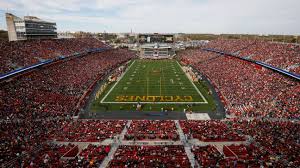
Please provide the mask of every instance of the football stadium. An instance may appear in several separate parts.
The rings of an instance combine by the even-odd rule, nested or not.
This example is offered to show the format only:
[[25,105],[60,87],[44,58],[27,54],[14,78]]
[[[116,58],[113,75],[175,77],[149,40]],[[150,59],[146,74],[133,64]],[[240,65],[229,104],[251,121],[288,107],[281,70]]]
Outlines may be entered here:
[[[167,6],[176,11],[170,10],[161,2],[127,2],[101,1],[87,5],[76,1],[70,0],[72,10],[60,2],[31,4],[31,1],[13,2],[5,0],[0,5],[0,22],[0,101],[1,127],[0,146],[0,165],[4,168],[105,168],[229,168],[300,167],[300,34],[289,26],[279,27],[281,34],[275,33],[277,28],[272,29],[273,23],[261,13],[268,13],[264,4],[258,5],[258,1],[248,2],[231,1],[255,11],[236,11],[226,10],[233,16],[245,16],[247,21],[234,18],[237,23],[231,24],[229,15],[222,13],[223,9],[217,6],[223,2],[218,0],[209,9],[200,12],[210,12],[213,8],[214,13],[227,21],[202,24],[190,23],[188,16],[181,20],[182,14],[178,15],[177,11],[183,10],[188,13],[208,7],[211,2],[200,3],[189,1],[175,1]],[[294,17],[300,12],[294,7],[300,4],[296,1],[285,4],[284,2],[268,4],[268,8],[278,9],[275,21],[296,27],[300,20]],[[153,20],[144,13],[149,8],[142,8],[145,4],[158,13],[161,6],[172,14],[164,13]],[[139,32],[121,33],[123,24],[141,26]],[[272,25],[268,30],[271,34],[259,34],[266,29],[252,25],[261,23],[262,19],[266,22],[265,26]],[[113,25],[117,19],[117,26],[103,26],[110,29],[109,33],[102,31],[100,22]],[[103,15],[109,20],[90,17],[93,13],[97,17],[100,10],[104,12],[111,11]],[[124,17],[107,16],[115,9],[114,16],[125,10]],[[210,24],[224,24],[216,29],[208,27],[203,29]],[[243,33],[241,26],[247,24],[250,33]],[[36,16],[21,16],[30,9]],[[131,7],[137,11],[133,17],[129,16]],[[181,27],[187,32],[197,29],[197,33],[182,33]],[[256,23],[257,17],[253,12],[261,14],[261,20]],[[228,33],[227,26],[234,32],[242,33]],[[231,3],[221,6],[233,7]],[[137,20],[137,12],[142,19]],[[97,31],[92,32],[94,24]],[[205,20],[207,16],[198,16]],[[2,19],[5,24],[2,30]],[[282,19],[290,19],[285,23]],[[173,25],[174,17],[177,22]],[[162,32],[151,31],[157,29]],[[212,33],[200,33],[208,31]]]
[[[143,120],[145,113],[153,112],[172,112],[170,116],[171,118],[173,113],[181,113],[180,111],[196,110],[198,112],[208,112],[213,113],[213,109],[216,114],[214,101],[212,96],[208,94],[208,87],[205,86],[205,83],[192,81],[192,77],[188,77],[180,64],[175,60],[145,60],[137,59],[128,63],[128,66],[123,74],[119,78],[117,81],[107,84],[105,88],[102,87],[97,93],[96,97],[92,104],[90,111],[103,115],[103,113],[113,115],[114,112],[119,111],[123,113],[127,111],[126,115],[131,116],[135,118],[140,116]],[[138,113],[133,113],[132,111],[136,111]],[[190,69],[186,69],[187,72]]]

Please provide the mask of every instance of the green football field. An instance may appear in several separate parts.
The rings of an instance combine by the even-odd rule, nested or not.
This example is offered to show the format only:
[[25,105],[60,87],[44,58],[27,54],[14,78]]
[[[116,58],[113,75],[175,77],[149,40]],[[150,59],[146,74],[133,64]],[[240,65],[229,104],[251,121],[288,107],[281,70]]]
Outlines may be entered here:
[[120,77],[118,81],[111,84],[101,96],[93,104],[92,111],[98,111],[104,105],[110,110],[130,109],[133,104],[140,102],[143,106],[143,110],[158,110],[162,107],[171,107],[180,110],[191,104],[201,110],[212,110],[214,103],[212,99],[208,94],[208,90],[203,83],[193,82],[187,77],[180,64],[175,60],[134,60],[128,67],[124,74]]

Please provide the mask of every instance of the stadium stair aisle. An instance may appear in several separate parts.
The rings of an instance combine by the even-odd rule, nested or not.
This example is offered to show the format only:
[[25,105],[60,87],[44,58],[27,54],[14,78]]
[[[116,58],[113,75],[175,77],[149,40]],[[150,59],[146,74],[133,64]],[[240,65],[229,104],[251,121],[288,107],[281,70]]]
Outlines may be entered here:
[[116,143],[112,144],[110,152],[108,154],[102,162],[100,166],[99,167],[99,168],[103,168],[107,167],[109,163],[113,158],[115,153],[119,146],[119,144],[114,144]]
[[213,145],[220,153],[224,154],[223,151],[224,144],[222,144],[218,143],[218,144]]
[[130,126],[132,122],[132,120],[128,120],[128,121],[124,128],[119,136],[119,138],[122,142],[124,138],[124,137],[127,132],[127,131]]
[[188,157],[192,167],[194,168],[195,167],[199,167],[199,165],[195,159],[195,157],[192,151],[191,150],[191,144],[187,142],[186,136],[185,136],[181,127],[178,120],[174,120],[177,130],[178,134],[179,134],[180,140],[184,146],[185,151]]
[[186,146],[187,140],[183,132],[182,128],[181,128],[178,120],[174,120],[177,130],[178,133],[180,137],[180,139],[185,147],[185,144]]
[[191,150],[191,147],[189,146],[185,146],[184,148],[190,162],[192,167],[195,168],[195,167],[199,167],[199,165],[195,159],[195,155],[194,154]]
[[111,149],[109,153],[108,154],[108,155],[103,161],[100,166],[100,168],[104,168],[107,167],[110,162],[113,158],[115,153],[119,146],[120,145],[121,145],[124,138],[124,136],[127,132],[127,130],[130,126],[130,125],[132,122],[132,120],[128,120],[128,121],[125,126],[121,133],[117,136],[116,137],[111,145]]

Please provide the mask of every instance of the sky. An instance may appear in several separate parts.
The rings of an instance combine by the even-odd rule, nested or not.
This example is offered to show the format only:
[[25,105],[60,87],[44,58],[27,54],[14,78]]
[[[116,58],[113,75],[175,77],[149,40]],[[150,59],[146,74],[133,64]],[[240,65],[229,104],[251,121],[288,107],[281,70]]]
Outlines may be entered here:
[[113,32],[111,33],[125,32],[146,33],[212,33],[216,34],[225,33],[258,34],[269,34],[300,35],[300,0],[0,0],[0,29],[6,29],[5,12],[9,12],[18,16],[31,15],[36,16],[45,20],[55,21],[59,32],[66,31]]

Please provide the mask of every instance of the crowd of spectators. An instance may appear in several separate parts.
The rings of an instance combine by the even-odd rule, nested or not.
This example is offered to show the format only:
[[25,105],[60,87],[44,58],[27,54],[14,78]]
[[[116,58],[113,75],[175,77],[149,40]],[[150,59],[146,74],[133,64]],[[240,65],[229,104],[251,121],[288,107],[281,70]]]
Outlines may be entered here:
[[[56,63],[0,83],[0,129],[0,163],[2,167],[98,167],[110,151],[110,146],[103,146],[89,145],[81,151],[73,144],[62,145],[51,142],[99,142],[121,133],[127,122],[122,120],[77,120],[69,117],[74,114],[76,104],[79,99],[93,82],[100,79],[121,64],[133,58],[134,54],[126,50],[111,50],[100,53],[95,53]],[[198,163],[203,166],[245,167],[249,166],[282,167],[299,167],[300,145],[300,125],[299,120],[291,121],[287,119],[299,119],[300,103],[300,86],[299,82],[269,70],[232,58],[225,57],[199,50],[188,50],[181,53],[182,60],[195,67],[208,78],[223,97],[228,114],[247,117],[260,116],[285,118],[281,122],[273,118],[265,119],[243,120],[237,119],[222,121],[180,121],[180,126],[188,139],[195,138],[205,142],[242,141],[252,142],[248,144],[223,146],[222,151],[213,146],[194,146],[192,150]],[[119,146],[108,167],[191,167],[184,146],[172,145],[166,146]],[[133,121],[125,136],[125,140],[142,140],[163,139],[177,141],[179,138],[174,121]],[[85,47],[98,47],[98,41],[82,41],[77,44],[70,42],[74,46],[60,52],[66,55],[70,53],[83,51]],[[226,42],[222,42],[224,49],[229,52],[242,53],[235,51],[241,48],[245,51],[256,44],[249,41],[244,44],[233,42],[234,46],[243,45],[236,47],[229,47]],[[44,52],[42,51],[31,51],[29,46],[37,46],[30,41],[6,45],[4,41],[0,43],[0,48],[7,49],[14,45],[23,45],[19,48],[33,52]],[[56,40],[46,40],[39,42],[43,47],[48,46],[65,47]],[[7,63],[5,57],[1,72],[11,70],[11,62]],[[22,62],[24,66],[35,63],[27,56]],[[11,60],[15,60],[20,53],[17,51]],[[61,159],[68,156],[72,159]],[[190,58],[188,53],[192,53]],[[55,53],[59,52],[45,51]]]
[[[16,167],[46,167],[50,165],[54,167],[59,165],[63,165],[72,167],[78,165],[99,165],[110,150],[110,147],[106,146],[100,146],[90,145],[78,154],[78,147],[72,144],[64,145],[48,143],[53,141],[60,140],[66,142],[72,142],[76,141],[81,142],[85,141],[94,142],[98,142],[107,138],[112,138],[115,134],[120,134],[125,125],[126,121],[117,120],[115,121],[102,120],[104,121],[88,120],[81,120],[75,121],[71,119],[41,119],[43,120],[20,121],[1,123],[0,142],[1,142],[0,149],[0,164],[14,165]],[[74,159],[61,160],[62,157],[72,158]]]
[[211,83],[215,88],[224,104],[228,114],[233,116],[254,117],[260,116],[267,117],[271,117],[275,118],[280,117],[296,119],[300,118],[299,110],[300,112],[300,83],[295,79],[290,78],[252,63],[232,57],[220,55],[199,49],[198,52],[188,50],[179,54],[183,62],[186,62],[195,68],[203,75],[209,79]]
[[241,50],[245,49],[250,46],[254,45],[256,42],[255,40],[239,39],[225,39],[219,38],[219,39],[211,41],[205,46],[203,47],[206,48],[214,49],[228,53],[235,53],[240,51]]
[[[189,64],[195,63],[202,64],[214,59],[218,58],[218,54],[217,56],[215,53],[202,50],[204,48],[199,48],[201,49],[190,49],[181,51],[180,50],[178,54],[181,58],[183,63],[187,64],[185,65],[191,65]],[[202,56],[199,56],[200,55]]]
[[63,145],[59,144],[55,144],[49,143],[51,144],[43,144],[40,149],[28,154],[25,158],[26,159],[18,160],[14,163],[14,167],[27,167],[31,168],[50,167],[81,167],[98,168],[101,164],[104,159],[108,154],[110,150],[110,146],[94,145],[90,144],[79,153],[78,146],[73,144]]
[[20,165],[29,164],[33,159],[34,154],[42,149],[47,147],[46,141],[50,139],[49,135],[54,132],[57,132],[58,129],[61,128],[61,123],[69,119],[60,120],[62,119],[46,119],[44,120],[23,120],[1,121],[0,143],[0,163],[8,163]]
[[44,60],[52,59],[56,58],[60,56],[64,56],[66,57],[75,53],[84,52],[92,48],[107,48],[107,46],[101,42],[96,39],[90,38],[74,38],[70,39],[59,39],[31,40],[10,42],[6,41],[0,41],[0,74],[8,72],[16,69],[34,64]]
[[164,146],[120,146],[117,150],[112,161],[109,163],[109,167],[113,168],[114,167],[151,167],[158,167],[173,168],[178,167],[183,168],[187,168],[191,167],[189,160],[185,152],[184,147],[179,145],[168,145]]
[[250,59],[260,61],[274,66],[283,69],[285,69],[294,73],[299,74],[300,74],[299,68],[300,64],[300,58],[299,45],[287,44],[274,43],[259,41],[258,41],[254,43],[256,44],[250,46],[238,53],[238,56],[243,57],[247,57]]
[[168,120],[158,121],[160,120],[135,120],[137,121],[132,121],[127,133],[124,138],[127,140],[153,140],[157,139],[170,140],[179,140],[179,135],[177,134],[176,127],[174,121]]
[[209,145],[205,146],[194,146],[192,149],[193,154],[194,152],[195,158],[202,167],[215,167],[213,166],[220,167],[262,167],[267,166],[266,161],[268,155],[253,144],[246,145],[242,144],[243,145],[234,145],[224,146],[223,153],[217,150],[218,149],[214,146]]
[[65,145],[57,144],[43,144],[39,150],[38,148],[38,150],[28,154],[28,156],[24,157],[27,159],[23,159],[21,163],[17,164],[18,165],[22,165],[19,167],[27,167],[34,168],[47,167],[49,164],[53,167],[58,167],[63,164],[62,163],[61,157],[63,157],[69,154],[68,158],[69,157],[74,157],[77,155],[78,151],[78,146],[76,146],[72,144]]
[[[85,120],[61,119],[57,120],[53,119],[41,119],[43,120],[25,121],[17,121],[9,123],[1,123],[1,130],[0,163],[13,164],[19,167],[45,167],[45,164],[54,166],[61,165],[65,167],[75,167],[87,165],[91,167],[98,167],[110,151],[110,146],[103,146],[89,145],[79,153],[77,146],[72,144],[66,145],[50,144],[47,142],[84,142],[88,143],[101,141],[121,133],[127,122],[120,120]],[[245,143],[240,145],[224,145],[221,151],[213,146],[204,146],[206,147],[194,146],[192,149],[199,164],[203,166],[216,165],[233,167],[236,165],[244,167],[251,166],[295,167],[300,166],[299,158],[300,154],[299,139],[300,135],[299,131],[300,125],[299,121],[287,121],[257,120],[243,120],[234,119],[221,121],[214,120],[204,121],[180,121],[180,125],[187,139],[196,138],[206,143],[227,142],[239,141]],[[169,167],[173,165],[184,167],[189,165],[183,146],[171,145],[167,146],[121,146],[117,151],[110,164],[111,167],[138,166],[164,166]],[[71,157],[71,159],[63,160],[62,157]]]
[[78,156],[77,156],[73,159],[66,160],[62,162],[61,163],[61,167],[83,167],[96,168],[100,167],[101,164],[104,159],[108,154],[110,151],[110,146],[106,146],[98,145],[100,146],[90,144],[84,149],[80,152]]
[[245,136],[238,134],[236,130],[228,127],[226,124],[219,120],[199,121],[183,121],[183,120],[179,122],[183,131],[187,136],[189,138],[193,138],[198,139],[201,141],[211,142],[228,141],[244,141],[246,140]]
[[214,146],[208,145],[206,146],[195,146],[192,148],[192,152],[194,153],[195,160],[197,161],[200,166],[205,167],[211,167],[220,165],[219,161],[220,162],[223,158],[223,156]]
[[135,55],[127,50],[118,49],[120,50],[111,50],[99,53],[95,53],[65,61],[44,67],[13,80],[7,81],[0,83],[1,86],[0,91],[0,115],[2,119],[9,118],[36,118],[62,115],[60,116],[74,115],[76,111],[75,107],[81,97],[87,89],[91,85],[96,81],[107,75],[111,71],[130,59]]
[[300,125],[299,121],[283,121],[261,120],[254,120],[250,121],[246,120],[239,120],[235,121],[228,121],[227,124],[231,127],[237,130],[241,133],[248,136],[252,137],[257,146],[261,148],[264,152],[264,162],[274,167],[290,167],[294,165],[294,167],[300,167],[300,162],[299,158],[300,154],[300,145],[299,147],[300,139],[300,135],[299,128],[300,130]]
[[[235,145],[224,145],[222,150],[218,149],[214,146],[209,145],[207,146],[194,146],[192,150],[198,163],[203,166],[206,167],[214,165],[218,165],[221,167],[249,167],[247,166],[258,167],[262,166],[267,167],[299,167],[300,163],[299,158],[300,154],[299,139],[300,135],[299,131],[300,125],[299,121],[296,122],[290,121],[255,120],[241,120],[233,119],[235,120],[219,121],[207,121],[207,123],[213,123],[217,122],[222,124],[239,136],[249,137],[247,144]],[[194,130],[205,129],[201,127],[197,127],[199,121],[182,121],[180,123],[183,130],[186,133],[186,129],[191,127]],[[190,138],[198,138],[196,137],[190,136],[190,134],[185,134]],[[217,134],[226,137],[226,134]],[[229,139],[223,139],[223,141],[230,141]],[[205,128],[209,130],[212,128]],[[216,135],[214,132],[212,136]]]
[[225,52],[234,54],[240,57],[246,57],[252,60],[261,61],[279,68],[288,70],[294,73],[300,74],[299,68],[300,64],[300,52],[299,48],[300,48],[299,44],[287,44],[275,42],[262,41],[258,40],[234,39],[228,40],[230,39],[217,39],[219,40],[214,40],[209,43],[205,47],[218,50]]
[[61,123],[61,128],[49,135],[51,140],[52,139],[57,141],[72,142],[97,142],[102,141],[106,139],[111,139],[118,134],[120,134],[124,127],[126,123],[126,121],[120,120],[72,120],[74,121],[62,122]]
[[[102,140],[120,132],[121,128],[115,126],[119,123],[123,128],[122,121],[111,122],[107,121],[103,123],[94,121],[96,127],[86,126],[86,130],[81,130],[82,137],[76,132],[78,128],[71,128],[75,125],[83,127],[84,123],[83,121],[76,122],[71,120],[71,116],[75,115],[78,101],[86,93],[86,89],[96,81],[100,80],[113,70],[134,57],[134,53],[123,49],[112,49],[98,53],[92,53],[78,57],[74,57],[48,65],[10,79],[0,82],[0,93],[1,143],[0,147],[1,163],[14,162],[16,158],[23,158],[16,163],[25,164],[23,159],[32,160],[25,157],[31,157],[31,153],[38,151],[46,145],[45,142],[52,139],[53,137],[77,141],[84,141],[88,136],[84,134],[90,131],[91,135],[88,137],[92,140]],[[71,39],[69,40],[44,40],[37,42],[33,41],[23,42],[1,43],[1,48],[9,49],[13,46],[21,48],[26,48],[26,51],[31,52],[37,48],[36,45],[42,45],[42,47],[52,51],[51,47],[55,49],[61,48],[63,51],[59,53],[65,55],[83,51],[90,48],[98,48],[106,45],[94,39]],[[9,51],[5,52],[1,51],[0,56],[6,57],[1,61],[10,60],[14,60],[15,56],[9,55]],[[65,137],[59,134],[64,127],[70,131]],[[33,55],[27,55],[25,59],[29,58],[33,59]],[[71,137],[71,131],[79,137]],[[26,62],[27,66],[35,62]],[[6,68],[6,63],[0,65]],[[30,161],[25,163],[30,166]]]

